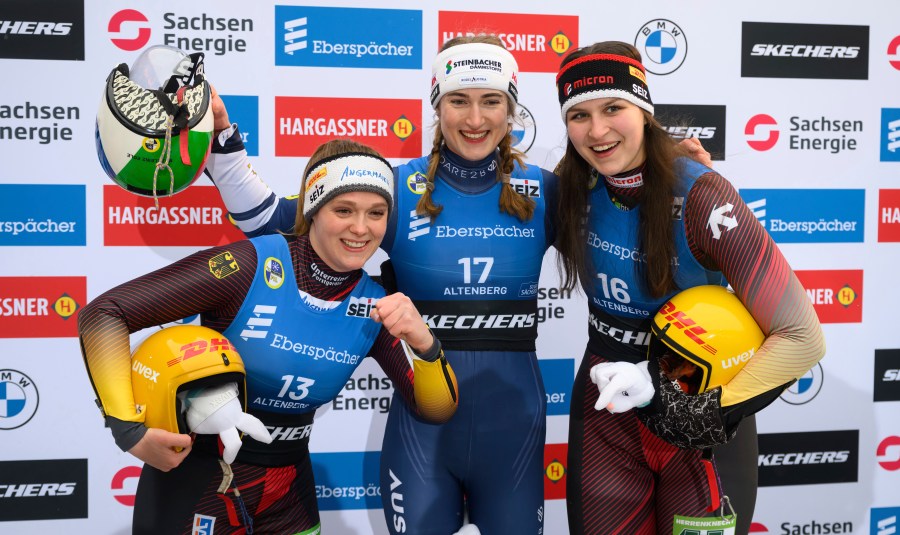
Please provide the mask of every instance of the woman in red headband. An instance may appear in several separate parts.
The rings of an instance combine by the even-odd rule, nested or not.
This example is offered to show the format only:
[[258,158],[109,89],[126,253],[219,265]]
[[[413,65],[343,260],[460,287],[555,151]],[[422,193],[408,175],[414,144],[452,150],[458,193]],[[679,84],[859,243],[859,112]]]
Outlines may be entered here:
[[[671,533],[675,516],[704,517],[717,510],[718,492],[742,496],[736,509],[746,533],[755,501],[756,433],[753,414],[777,398],[786,387],[808,370],[824,355],[824,337],[810,301],[784,257],[731,184],[712,169],[690,160],[656,119],[639,51],[625,42],[603,42],[574,51],[564,59],[557,78],[558,96],[568,135],[566,152],[558,166],[561,207],[557,246],[566,270],[564,286],[571,289],[580,277],[589,302],[589,342],[575,381],[570,418],[567,498],[570,533]],[[679,290],[707,284],[730,285],[767,337],[751,360],[729,383],[694,396],[682,391],[646,358],[652,317]],[[734,438],[741,420],[745,423],[729,447],[741,451],[734,459],[709,458],[709,452]],[[727,477],[734,470],[740,477]]]

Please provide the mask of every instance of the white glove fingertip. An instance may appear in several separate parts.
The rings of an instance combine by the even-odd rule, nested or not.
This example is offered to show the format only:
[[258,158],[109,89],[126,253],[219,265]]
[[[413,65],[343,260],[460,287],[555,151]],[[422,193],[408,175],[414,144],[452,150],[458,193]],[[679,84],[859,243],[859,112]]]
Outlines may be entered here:
[[219,432],[219,436],[224,446],[223,459],[227,464],[231,464],[235,459],[242,444],[241,440],[236,428],[233,427]]
[[249,414],[244,413],[239,420],[237,427],[242,431],[248,434],[257,441],[269,444],[273,441],[273,438],[268,431],[263,423],[257,418]]

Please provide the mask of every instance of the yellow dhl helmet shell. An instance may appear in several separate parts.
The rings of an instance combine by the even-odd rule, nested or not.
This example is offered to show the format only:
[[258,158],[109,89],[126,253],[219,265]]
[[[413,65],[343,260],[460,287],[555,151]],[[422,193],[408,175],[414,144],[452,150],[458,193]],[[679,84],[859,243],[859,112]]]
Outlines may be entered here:
[[654,346],[661,342],[672,352],[697,366],[701,375],[698,393],[727,384],[743,367],[758,350],[765,337],[755,320],[737,296],[722,286],[702,285],[685,290],[670,298],[654,317],[651,327],[652,336],[650,354],[654,357]]
[[188,427],[182,413],[182,401],[177,394],[190,389],[216,385],[233,381],[237,383],[242,406],[246,408],[246,393],[245,368],[241,357],[224,335],[210,328],[194,325],[178,325],[165,328],[153,334],[143,341],[132,355],[132,387],[137,410],[145,415],[144,422],[147,427],[158,428],[177,433],[189,433]]

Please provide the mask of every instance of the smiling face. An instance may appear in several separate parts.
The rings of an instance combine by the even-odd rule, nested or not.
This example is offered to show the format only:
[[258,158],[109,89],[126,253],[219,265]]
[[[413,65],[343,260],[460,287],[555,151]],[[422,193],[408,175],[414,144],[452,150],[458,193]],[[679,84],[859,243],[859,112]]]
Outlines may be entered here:
[[441,98],[438,109],[438,115],[442,135],[448,148],[456,154],[470,161],[482,160],[495,151],[502,139],[510,131],[508,98],[505,93],[491,89],[466,89],[448,93]]
[[642,110],[630,102],[615,98],[600,98],[586,101],[573,106],[566,112],[566,123],[568,136],[576,150],[594,169],[604,176],[610,176],[634,169],[643,164],[646,158],[644,139],[644,126],[646,121]]
[[380,245],[386,230],[389,207],[384,197],[376,193],[358,191],[341,194],[335,197],[319,209],[312,219],[309,231],[310,241],[315,251],[329,267],[338,272],[346,272],[362,268]]

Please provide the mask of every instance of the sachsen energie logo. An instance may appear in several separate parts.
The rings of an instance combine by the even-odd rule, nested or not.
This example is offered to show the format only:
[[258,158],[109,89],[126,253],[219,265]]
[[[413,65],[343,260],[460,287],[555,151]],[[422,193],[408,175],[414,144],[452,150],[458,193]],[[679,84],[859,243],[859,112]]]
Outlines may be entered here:
[[864,242],[865,204],[865,189],[819,189],[741,189],[739,193],[757,218],[776,242],[781,243],[860,243]]
[[862,322],[863,296],[863,270],[819,270],[811,271],[797,270],[795,273],[810,299],[821,323],[858,323]]
[[[829,117],[823,115],[813,116],[803,116],[795,115],[788,118],[787,150],[817,153],[826,153],[835,155],[848,151],[855,151],[858,147],[859,142],[858,135],[864,131],[863,120]],[[780,137],[780,129],[778,121],[768,114],[757,114],[749,118],[744,129],[747,144],[756,151],[765,152],[775,147]]]
[[85,185],[0,184],[0,246],[82,246],[86,244],[85,220]]
[[281,97],[275,97],[275,156],[309,157],[323,142],[337,137],[350,138],[374,148],[387,158],[414,158],[421,155],[421,119],[422,101],[417,99],[318,98],[314,97]]
[[104,201],[104,246],[207,246],[224,245],[245,238],[239,229],[228,221],[227,212],[214,186],[203,186],[195,185],[173,196],[160,197],[158,207],[152,198],[135,195],[115,185],[107,185],[103,187]]
[[375,9],[298,6],[275,6],[275,64],[283,66],[302,66],[362,68],[422,69],[422,12],[417,10]]
[[0,277],[0,338],[45,338],[78,337],[76,311],[86,303],[86,277]]
[[438,50],[446,41],[459,36],[472,36],[478,33],[486,33],[496,35],[516,59],[520,72],[541,72],[556,73],[562,57],[572,49],[578,46],[578,17],[564,15],[499,13],[440,11],[438,15]]

